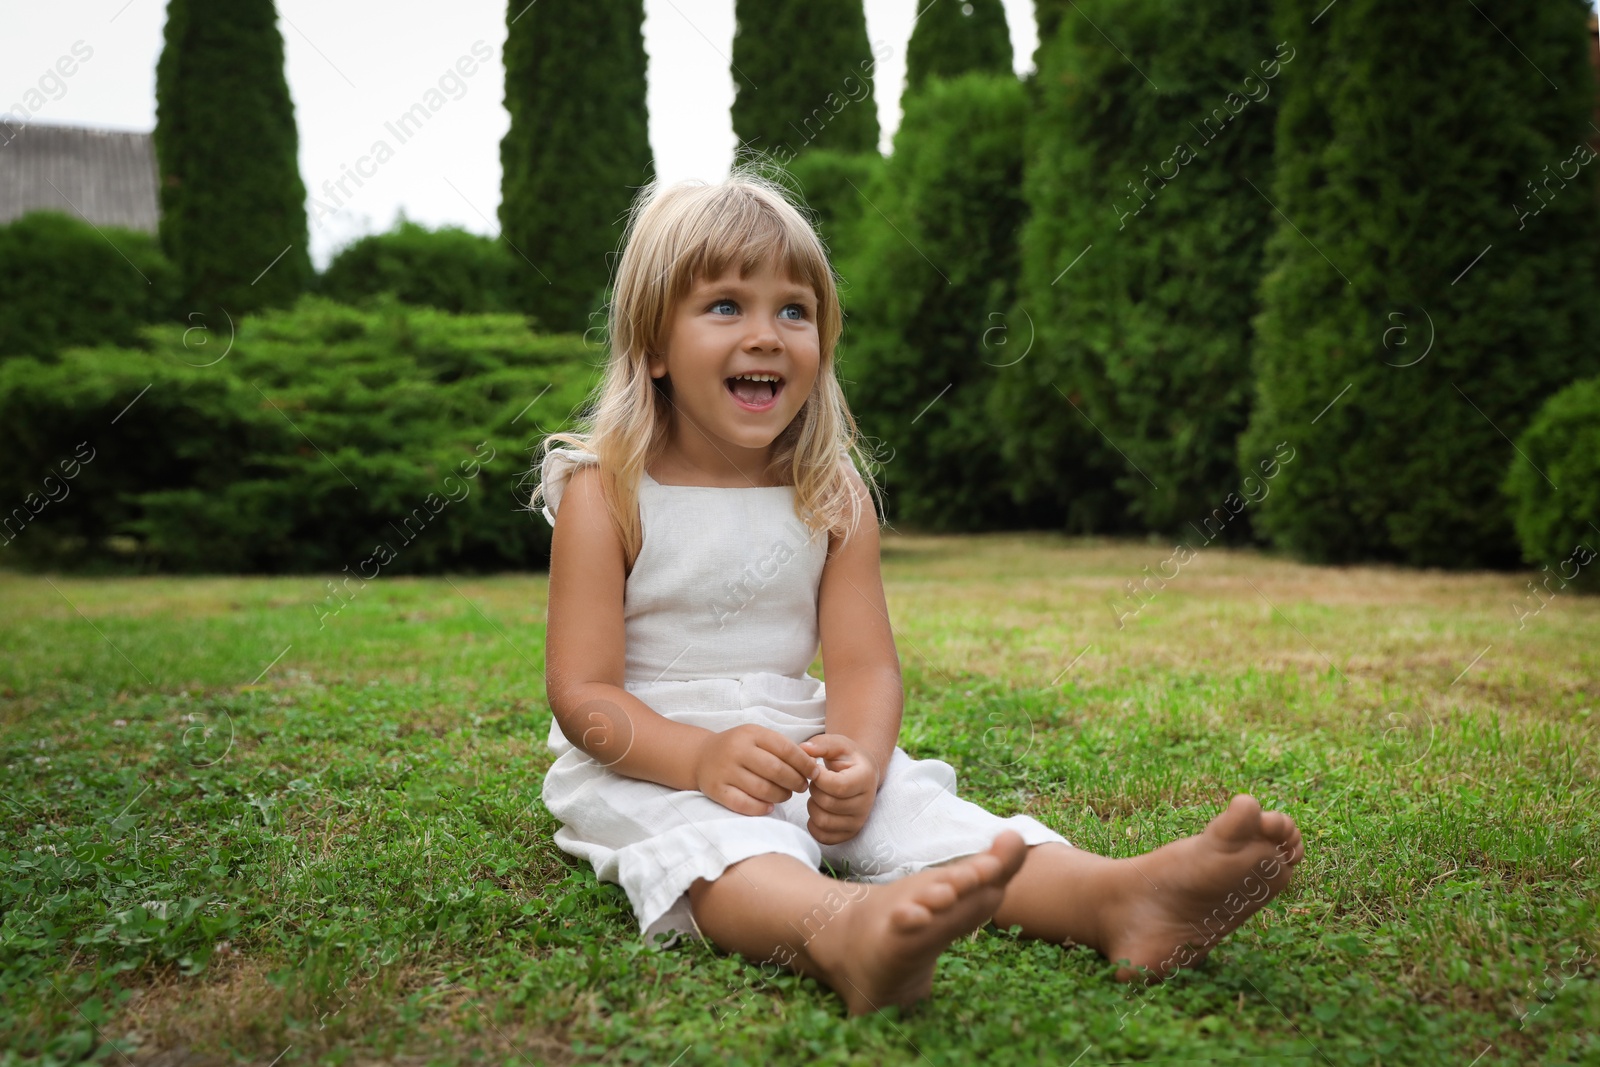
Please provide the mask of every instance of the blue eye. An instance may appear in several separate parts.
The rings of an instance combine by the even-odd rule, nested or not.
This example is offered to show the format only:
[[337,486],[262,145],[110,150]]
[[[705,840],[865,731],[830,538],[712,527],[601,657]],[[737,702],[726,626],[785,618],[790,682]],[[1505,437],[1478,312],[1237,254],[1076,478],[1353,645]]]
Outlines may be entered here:
[[[716,309],[725,305],[732,307],[737,313],[738,303],[730,298],[723,298],[712,303],[707,309],[709,313],[717,314]],[[808,312],[805,304],[793,303],[782,308],[785,312],[792,309],[799,312],[799,315],[790,321],[803,321],[807,318]]]

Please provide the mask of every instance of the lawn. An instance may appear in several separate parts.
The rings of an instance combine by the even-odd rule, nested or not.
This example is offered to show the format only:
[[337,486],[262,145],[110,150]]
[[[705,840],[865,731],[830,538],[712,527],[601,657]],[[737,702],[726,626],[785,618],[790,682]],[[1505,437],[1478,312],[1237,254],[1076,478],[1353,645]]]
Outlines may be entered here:
[[901,746],[955,765],[963,794],[1003,814],[1027,812],[1094,852],[1125,856],[1198,829],[1239,790],[1294,814],[1308,841],[1297,883],[1194,970],[1142,993],[1116,983],[1099,957],[986,928],[948,952],[920,1009],[851,1020],[826,988],[698,945],[646,950],[623,892],[553,846],[554,823],[539,801],[549,715],[543,692],[544,575],[380,579],[336,600],[326,578],[85,579],[0,573],[0,721],[5,767],[0,797],[0,1062],[211,1063],[974,1063],[1252,1062],[1265,1065],[1600,1063],[1600,787],[1600,599],[1528,591],[1528,575],[1308,567],[1254,552],[1208,548],[1140,602],[1124,586],[1171,555],[1170,545],[1041,536],[923,537],[884,533],[884,574],[908,694]]

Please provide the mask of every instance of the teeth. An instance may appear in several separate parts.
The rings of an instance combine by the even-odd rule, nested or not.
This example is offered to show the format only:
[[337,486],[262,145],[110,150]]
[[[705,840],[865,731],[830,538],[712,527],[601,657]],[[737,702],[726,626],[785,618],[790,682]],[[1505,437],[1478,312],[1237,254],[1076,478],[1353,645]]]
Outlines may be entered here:
[[780,380],[779,376],[772,374],[745,374],[736,376],[736,380],[742,379],[745,380],[775,382]]

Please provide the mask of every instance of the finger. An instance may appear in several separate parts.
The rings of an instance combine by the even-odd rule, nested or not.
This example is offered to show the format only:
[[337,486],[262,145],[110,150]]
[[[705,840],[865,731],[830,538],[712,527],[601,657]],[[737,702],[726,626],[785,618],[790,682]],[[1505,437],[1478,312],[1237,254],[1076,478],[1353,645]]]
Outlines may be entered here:
[[814,779],[819,769],[816,758],[796,743],[772,730],[757,741],[760,747],[773,754],[786,764],[794,769],[808,782]]
[[788,800],[792,794],[787,790],[756,773],[747,769],[742,769],[742,773],[735,779],[737,787],[758,800],[775,804]]
[[808,820],[808,828],[829,833],[836,833],[847,829],[851,821],[845,817],[824,812],[818,812],[812,811]]
[[846,755],[850,750],[851,741],[843,735],[832,733],[824,732],[813,736],[804,743],[812,755],[828,758],[834,758]]
[[829,771],[842,772],[854,767],[863,767],[870,768],[876,773],[874,761],[850,739],[841,735],[828,735],[824,734],[808,740],[805,744],[810,745],[819,738],[827,738],[823,744],[810,750],[823,760],[823,769]]
[[822,772],[812,784],[813,788],[837,799],[848,799],[861,796],[867,791],[870,781],[864,774],[848,774],[842,771],[829,769]]
[[763,777],[793,792],[803,792],[809,787],[809,780],[807,776],[777,755],[763,750],[756,758],[759,765],[749,768]]
[[855,835],[858,829],[857,825],[850,820],[836,820],[820,822],[814,819],[808,823],[808,831],[815,838],[826,843],[832,844],[847,840]]
[[862,822],[869,816],[874,806],[872,802],[863,798],[845,800],[829,797],[820,798],[813,796],[807,800],[808,811],[821,812]]
[[750,816],[761,816],[769,814],[775,809],[775,805],[752,796],[738,787],[727,785],[714,798],[725,807],[737,813]]
[[848,809],[849,801],[835,797],[816,788],[812,788],[808,802],[808,808],[814,811],[821,811],[839,815],[847,815],[851,813]]

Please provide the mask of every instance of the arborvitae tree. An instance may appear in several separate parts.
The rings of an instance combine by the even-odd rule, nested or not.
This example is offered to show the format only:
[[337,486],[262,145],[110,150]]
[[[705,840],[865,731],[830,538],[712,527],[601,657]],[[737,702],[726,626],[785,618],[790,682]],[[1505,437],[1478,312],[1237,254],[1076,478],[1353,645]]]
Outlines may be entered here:
[[1017,233],[1025,211],[1021,195],[1022,145],[1016,134],[1024,120],[1025,93],[1015,76],[972,73],[953,80],[933,79],[909,98],[883,178],[867,193],[882,213],[870,212],[862,229],[863,250],[841,263],[847,324],[839,366],[852,409],[865,435],[879,443],[887,517],[926,529],[953,530],[1033,524],[1041,517],[1015,507],[996,476],[1001,464],[988,397],[1002,366],[1024,350],[1023,331],[1007,321],[1017,270]]
[[[1007,376],[1006,404],[1020,416],[1005,422],[1014,455],[1037,451],[1050,460],[1036,468],[1039,482],[1094,465],[1089,482],[1111,481],[1116,497],[1085,500],[1085,519],[1099,529],[1143,529],[1202,541],[1243,530],[1245,523],[1204,522],[1239,487],[1235,444],[1248,416],[1251,326],[1264,242],[1271,230],[1272,208],[1256,190],[1270,181],[1276,88],[1290,75],[1269,34],[1270,0],[1235,5],[1201,4],[1176,21],[1162,0],[1079,0],[1084,17],[1065,18],[1056,37],[1042,44],[1027,194],[1033,214],[1023,239],[1025,268],[1020,301],[1040,333],[1029,366]],[[1096,440],[1086,456],[1079,438],[1085,430]]]
[[736,94],[732,109],[733,128],[740,144],[772,153],[785,163],[808,148],[826,148],[855,153],[876,150],[880,136],[873,87],[875,63],[888,54],[886,45],[879,54],[869,46],[863,0],[736,0],[732,63]]
[[243,0],[222,6],[185,0],[169,0],[164,45],[156,73],[157,120],[153,137],[160,173],[161,245],[182,278],[184,312],[204,315],[208,326],[221,326],[223,309],[236,320],[242,312],[291,303],[313,279],[305,212],[306,192],[297,164],[298,140],[293,107],[284,72],[284,50],[272,0]]
[[1545,398],[1566,383],[1600,372],[1597,181],[1600,165],[1586,143],[1596,90],[1584,33],[1589,6],[1584,0],[1549,0],[1524,7],[1514,25],[1495,25],[1472,5],[1398,5],[1372,0],[1342,2],[1310,26],[1304,5],[1284,1],[1275,34],[1296,49],[1293,77],[1284,78],[1277,135],[1277,177],[1268,192],[1282,214],[1269,246],[1255,361],[1259,391],[1252,423],[1240,440],[1239,459],[1248,468],[1285,441],[1299,454],[1259,509],[1258,524],[1277,544],[1318,562],[1374,558],[1448,567],[1515,565],[1518,551],[1499,484],[1516,455],[1512,445]]
[[646,57],[642,34],[644,0],[603,0],[582,4],[528,4],[515,0],[507,8],[508,35],[505,50],[505,102],[511,125],[501,143],[502,195],[499,217],[505,239],[511,244],[519,305],[548,331],[583,331],[592,325],[590,315],[604,307],[612,254],[618,248],[632,198],[653,177],[646,104]]
[[929,0],[921,5],[906,50],[906,94],[914,92],[930,77],[953,77],[972,70],[1004,75],[1013,72],[1013,57],[1008,27],[1002,0]]
[[861,224],[875,215],[869,202],[870,190],[887,164],[880,152],[845,153],[826,149],[814,149],[798,155],[787,169],[788,183],[811,209],[814,223],[836,262],[855,253],[859,247]]

